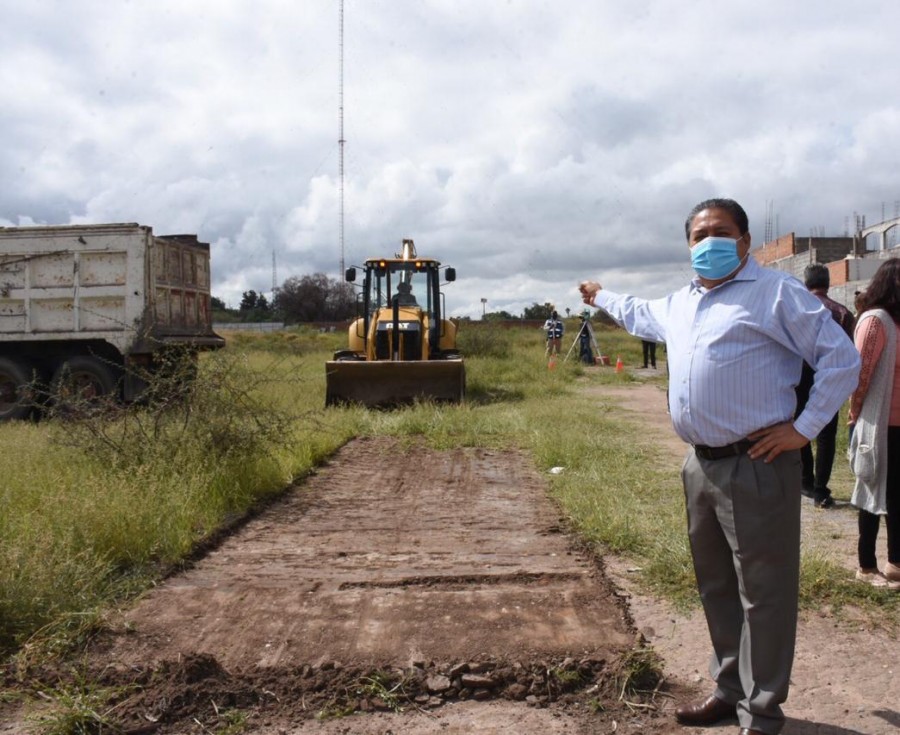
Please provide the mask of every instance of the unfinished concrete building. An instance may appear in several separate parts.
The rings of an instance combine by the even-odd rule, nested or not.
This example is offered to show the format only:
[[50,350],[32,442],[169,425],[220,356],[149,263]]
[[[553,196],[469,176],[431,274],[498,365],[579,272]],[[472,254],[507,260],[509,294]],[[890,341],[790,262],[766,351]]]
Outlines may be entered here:
[[888,233],[894,228],[900,226],[899,217],[862,229],[854,237],[801,237],[791,232],[750,251],[757,262],[764,266],[788,272],[802,280],[804,268],[811,263],[825,264],[829,269],[831,285],[828,296],[854,310],[855,292],[865,290],[868,283],[884,259],[900,256],[900,245],[888,246]]

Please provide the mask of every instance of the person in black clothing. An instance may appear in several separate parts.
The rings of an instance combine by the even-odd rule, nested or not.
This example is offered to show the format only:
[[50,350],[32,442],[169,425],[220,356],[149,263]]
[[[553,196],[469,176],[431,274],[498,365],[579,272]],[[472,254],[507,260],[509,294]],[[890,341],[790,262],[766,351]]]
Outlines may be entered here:
[[394,298],[397,304],[401,306],[418,306],[417,301],[415,297],[412,293],[412,287],[410,283],[402,281],[397,285],[397,293]]
[[[831,421],[823,428],[815,440],[816,448],[815,460],[813,457],[812,442],[801,448],[802,476],[802,494],[812,499],[818,508],[831,508],[834,503],[828,483],[830,479],[835,454],[836,436],[839,414],[835,414]],[[804,269],[804,282],[809,291],[820,299],[825,307],[831,312],[832,317],[844,330],[852,342],[855,323],[855,318],[847,308],[827,296],[830,283],[830,276],[827,267],[821,264],[811,264]],[[796,417],[802,412],[807,403],[814,380],[814,371],[804,362],[800,381],[796,388],[797,402]]]
[[581,316],[581,328],[579,334],[579,353],[580,359],[583,363],[593,365],[595,362],[591,347],[592,334],[590,330],[590,325],[585,316]]
[[642,340],[643,358],[643,368],[648,368],[648,360],[650,365],[654,370],[656,367],[656,342],[646,340]]

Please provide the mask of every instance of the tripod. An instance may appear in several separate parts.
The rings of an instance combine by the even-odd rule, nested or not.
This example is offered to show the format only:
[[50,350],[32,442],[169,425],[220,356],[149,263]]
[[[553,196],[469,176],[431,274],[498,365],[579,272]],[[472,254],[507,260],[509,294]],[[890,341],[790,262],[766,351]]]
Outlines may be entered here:
[[574,349],[584,335],[589,339],[595,350],[598,357],[599,357],[601,353],[593,330],[592,325],[589,319],[584,319],[580,328],[574,340],[563,361],[566,362]]

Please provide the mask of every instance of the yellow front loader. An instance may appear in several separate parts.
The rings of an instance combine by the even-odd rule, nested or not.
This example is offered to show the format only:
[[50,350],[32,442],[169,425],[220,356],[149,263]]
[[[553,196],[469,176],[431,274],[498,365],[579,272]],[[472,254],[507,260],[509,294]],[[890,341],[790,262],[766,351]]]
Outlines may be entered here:
[[[442,316],[446,312],[440,285],[442,266],[437,260],[417,257],[412,240],[403,240],[402,251],[391,258],[368,259],[363,268],[363,281],[359,301],[359,317],[349,326],[348,349],[336,352],[333,360],[326,362],[326,404],[359,403],[368,406],[384,406],[412,402],[419,399],[460,402],[465,396],[465,367],[457,348],[456,325]],[[444,268],[446,281],[453,282],[456,274],[454,268]],[[345,275],[347,281],[356,282],[356,268],[349,268]]]

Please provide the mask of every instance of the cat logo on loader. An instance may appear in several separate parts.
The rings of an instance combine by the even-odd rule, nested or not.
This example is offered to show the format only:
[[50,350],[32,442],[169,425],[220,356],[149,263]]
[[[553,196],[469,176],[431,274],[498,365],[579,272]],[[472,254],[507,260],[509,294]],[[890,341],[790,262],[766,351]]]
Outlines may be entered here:
[[[413,240],[402,240],[402,250],[392,258],[372,258],[365,261],[361,291],[358,297],[358,316],[349,327],[349,349],[336,352],[333,360],[326,362],[326,405],[358,403],[368,406],[385,406],[412,402],[421,399],[454,402],[462,401],[465,394],[465,367],[457,346],[457,326],[443,316],[445,311],[443,294],[440,290],[442,265],[435,259],[417,257]],[[456,280],[455,268],[445,267],[444,271],[447,283]],[[346,280],[355,283],[358,269],[351,267],[345,273]]]

